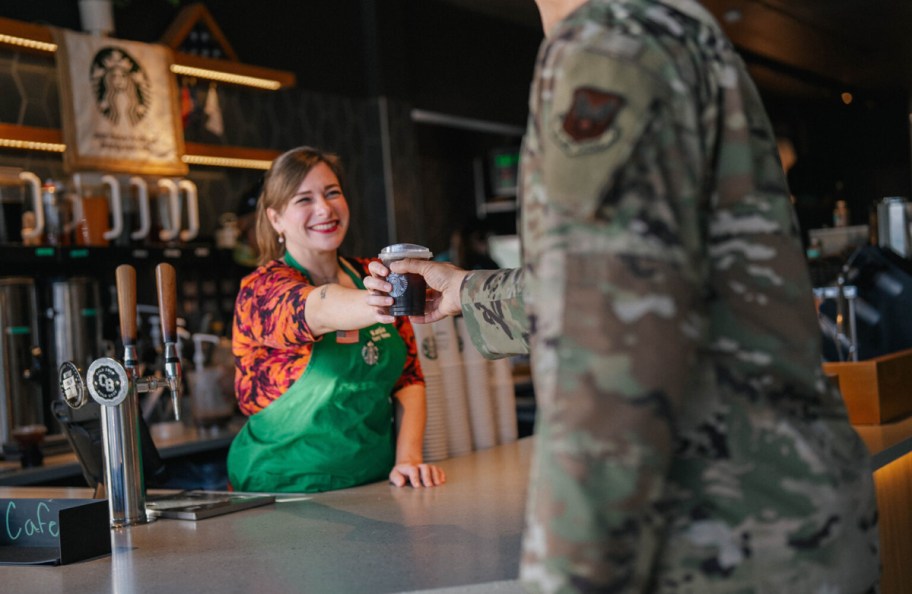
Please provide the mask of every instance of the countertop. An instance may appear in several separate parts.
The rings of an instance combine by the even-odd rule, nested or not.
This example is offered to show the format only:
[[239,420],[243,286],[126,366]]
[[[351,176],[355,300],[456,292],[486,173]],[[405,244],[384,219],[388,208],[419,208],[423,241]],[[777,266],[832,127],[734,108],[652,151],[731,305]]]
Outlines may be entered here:
[[[209,430],[203,430],[177,422],[153,424],[150,430],[162,458],[167,459],[209,451],[228,448],[245,419],[239,417],[225,427]],[[880,425],[854,425],[855,429],[865,443],[872,457],[872,470],[876,470],[912,452],[912,415]],[[0,460],[0,486],[39,485],[70,476],[75,477],[81,474],[75,455],[70,452],[45,457],[44,466],[26,469],[20,468],[18,462]]]
[[855,429],[865,443],[872,457],[872,467],[875,471],[912,452],[912,415],[904,418],[878,425],[854,425]]
[[[406,592],[441,589],[462,592],[522,592],[517,580],[532,437],[440,462],[449,480],[440,488],[397,488],[383,482],[328,493],[279,496],[275,504],[195,522],[165,519],[112,532],[112,555],[59,567],[0,567],[0,582],[8,592],[137,592],[171,594],[175,592],[257,592],[360,593]],[[88,489],[44,487],[0,487],[0,497],[73,498],[90,497]]]
[[[59,567],[0,567],[0,582],[9,592],[143,592],[168,594],[187,591],[247,592],[370,593],[435,591],[512,593],[522,591],[517,581],[525,500],[533,438],[527,439],[439,462],[449,476],[446,486],[430,489],[397,488],[383,482],[332,492],[308,495],[279,495],[275,504],[199,521],[168,520],[112,531],[112,555]],[[874,471],[912,451],[912,416],[883,426],[855,426],[871,452]],[[0,486],[0,498],[90,498],[92,493],[86,488]],[[172,430],[173,435],[155,435],[160,446],[183,447],[187,434]]]

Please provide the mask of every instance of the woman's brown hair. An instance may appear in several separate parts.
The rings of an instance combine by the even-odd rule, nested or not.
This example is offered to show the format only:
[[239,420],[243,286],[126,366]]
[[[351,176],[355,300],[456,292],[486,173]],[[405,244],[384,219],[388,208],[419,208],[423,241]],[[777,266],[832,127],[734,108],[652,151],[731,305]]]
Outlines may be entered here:
[[345,187],[341,162],[337,155],[307,146],[302,146],[285,152],[274,160],[264,179],[263,187],[257,204],[256,215],[256,238],[259,251],[258,263],[262,265],[274,259],[281,258],[285,252],[285,244],[279,241],[279,236],[268,219],[267,209],[271,208],[279,213],[283,211],[303,181],[313,168],[320,163],[325,163],[337,177],[344,193]]

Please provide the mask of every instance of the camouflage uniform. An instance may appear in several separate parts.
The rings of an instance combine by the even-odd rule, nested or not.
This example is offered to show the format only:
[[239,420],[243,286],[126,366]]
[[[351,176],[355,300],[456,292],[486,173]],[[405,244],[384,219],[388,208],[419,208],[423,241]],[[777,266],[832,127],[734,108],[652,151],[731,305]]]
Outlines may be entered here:
[[531,351],[538,415],[521,576],[525,584],[538,591],[852,593],[875,590],[879,574],[878,532],[872,476],[867,451],[850,425],[840,395],[822,376],[819,334],[807,271],[773,135],[757,93],[733,48],[711,16],[692,0],[591,0],[557,25],[540,50],[530,98],[530,120],[523,147],[521,224],[524,262],[521,270],[472,273],[462,287],[463,311],[478,347],[490,357]]

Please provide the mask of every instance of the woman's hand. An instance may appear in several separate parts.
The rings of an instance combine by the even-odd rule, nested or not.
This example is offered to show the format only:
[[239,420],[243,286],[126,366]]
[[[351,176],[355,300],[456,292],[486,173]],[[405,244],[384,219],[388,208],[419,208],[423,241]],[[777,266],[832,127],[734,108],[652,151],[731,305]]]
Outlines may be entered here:
[[446,482],[446,475],[442,468],[435,465],[429,464],[397,463],[390,472],[389,477],[389,482],[398,487],[402,487],[410,484],[414,487],[432,487],[441,485]]
[[[425,278],[428,287],[425,316],[410,316],[410,320],[415,323],[429,323],[461,313],[460,290],[464,279],[469,273],[449,263],[412,259],[406,259],[391,263],[392,272],[400,274],[409,273],[418,274]],[[371,276],[364,279],[365,287],[375,295],[388,294],[392,289],[392,285],[384,280],[391,270],[378,261],[373,261],[369,265]]]

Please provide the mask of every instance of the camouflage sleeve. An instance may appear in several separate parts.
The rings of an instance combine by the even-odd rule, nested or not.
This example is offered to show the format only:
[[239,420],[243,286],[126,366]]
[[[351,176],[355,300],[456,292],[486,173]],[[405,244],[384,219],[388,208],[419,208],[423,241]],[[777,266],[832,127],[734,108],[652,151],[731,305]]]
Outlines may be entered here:
[[467,276],[461,288],[462,312],[474,344],[485,357],[494,358],[528,353],[529,343],[528,336],[529,326],[522,298],[523,274],[521,269],[510,269],[493,271],[476,271]]
[[522,569],[523,581],[582,591],[646,592],[665,528],[662,498],[671,461],[675,415],[696,360],[696,343],[705,324],[699,315],[700,283],[684,243],[688,205],[676,199],[693,186],[685,163],[669,161],[668,147],[680,142],[663,83],[625,52],[559,41],[551,51],[556,62],[543,70],[545,92],[536,121],[539,132],[536,158],[540,180],[532,180],[523,209],[531,223],[523,229],[533,247],[525,252],[536,275],[526,280],[534,302],[533,370],[538,408],[537,440]]

